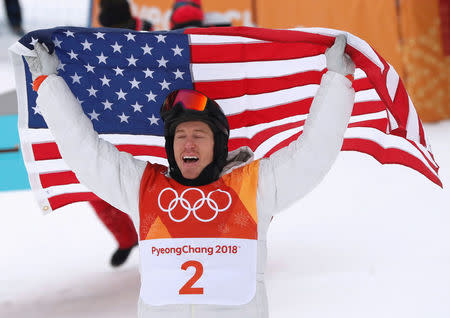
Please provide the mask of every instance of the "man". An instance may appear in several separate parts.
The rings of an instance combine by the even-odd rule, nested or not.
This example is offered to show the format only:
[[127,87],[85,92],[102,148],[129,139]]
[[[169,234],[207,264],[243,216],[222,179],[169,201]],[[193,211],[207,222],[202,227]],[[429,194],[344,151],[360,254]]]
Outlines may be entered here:
[[34,79],[34,88],[38,93],[37,103],[57,143],[63,158],[76,174],[79,180],[105,201],[130,215],[139,234],[141,285],[139,304],[139,317],[259,318],[268,317],[268,308],[264,282],[264,270],[266,258],[266,235],[271,218],[314,188],[329,170],[341,148],[346,127],[351,114],[354,98],[352,83],[345,75],[354,73],[354,63],[344,54],[345,36],[339,36],[333,46],[326,53],[328,71],[323,77],[300,138],[268,158],[253,161],[250,149],[244,148],[228,153],[229,128],[227,120],[218,104],[201,93],[190,90],[178,90],[169,94],[161,108],[161,116],[164,120],[165,144],[169,167],[143,162],[117,150],[112,144],[100,139],[64,80],[56,75],[57,57],[48,54],[41,44],[35,44],[36,57],[26,58]]

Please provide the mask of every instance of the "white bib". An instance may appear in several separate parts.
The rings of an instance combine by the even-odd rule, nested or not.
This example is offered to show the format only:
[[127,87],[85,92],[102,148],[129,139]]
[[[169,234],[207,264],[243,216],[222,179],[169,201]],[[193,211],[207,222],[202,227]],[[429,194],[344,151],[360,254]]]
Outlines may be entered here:
[[256,276],[257,240],[251,239],[209,238],[171,238],[169,239],[154,239],[140,241],[139,245],[141,261],[141,287],[140,296],[144,302],[150,305],[188,304],[242,305],[251,301],[256,291]]

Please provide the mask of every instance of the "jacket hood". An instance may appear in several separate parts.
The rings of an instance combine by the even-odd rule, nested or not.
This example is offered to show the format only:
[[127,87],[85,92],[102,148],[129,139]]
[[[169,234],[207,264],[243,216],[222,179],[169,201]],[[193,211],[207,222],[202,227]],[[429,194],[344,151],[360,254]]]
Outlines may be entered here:
[[249,147],[245,146],[237,149],[233,151],[228,153],[227,159],[224,167],[222,171],[220,176],[222,176],[229,173],[235,169],[243,166],[247,164],[248,164],[254,160],[254,153]]

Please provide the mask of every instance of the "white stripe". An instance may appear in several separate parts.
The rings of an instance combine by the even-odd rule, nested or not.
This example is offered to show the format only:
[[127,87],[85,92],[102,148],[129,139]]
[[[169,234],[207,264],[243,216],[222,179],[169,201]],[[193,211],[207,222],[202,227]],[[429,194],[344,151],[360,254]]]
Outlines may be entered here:
[[367,89],[369,90],[364,90],[356,92],[355,95],[355,103],[360,102],[377,101],[381,101],[381,100],[378,94],[375,89]]
[[393,67],[389,63],[389,69],[387,74],[386,83],[389,94],[391,98],[391,101],[394,101],[397,89],[399,82],[399,76]]
[[262,143],[260,145],[254,152],[255,158],[256,159],[262,158],[267,153],[274,147],[284,140],[285,140],[289,138],[295,134],[303,130],[303,125],[302,127],[298,127],[281,132],[269,138]]
[[216,81],[233,80],[237,80],[249,78],[272,78],[281,76],[285,76],[308,71],[322,71],[326,66],[326,57],[322,54],[316,56],[285,60],[265,61],[261,61],[234,63],[197,63],[191,64],[192,76],[194,82]]
[[416,111],[413,104],[412,100],[411,100],[408,95],[409,105],[409,109],[407,122],[406,127],[406,138],[415,142],[420,145],[419,123],[419,119]]
[[258,133],[267,129],[278,126],[290,123],[295,122],[301,121],[306,119],[308,115],[297,115],[295,116],[287,117],[283,119],[274,121],[268,123],[258,124],[253,126],[249,126],[231,130],[230,135],[230,139],[237,138],[252,138]]
[[235,36],[215,35],[188,34],[190,45],[198,45],[207,44],[218,45],[222,44],[245,43],[262,43],[267,41],[258,40],[258,39],[251,38],[240,36]]
[[364,78],[367,78],[367,76],[365,72],[361,69],[360,68],[356,68],[355,71],[354,75],[354,79],[356,80]]
[[405,139],[401,137],[393,135],[388,135],[378,130],[373,128],[363,127],[354,127],[352,128],[348,128],[345,133],[345,138],[354,138],[366,140],[370,140],[378,144],[385,149],[392,148],[398,149],[410,154],[418,159],[423,162],[426,167],[436,176],[438,176],[433,169],[429,164],[420,151]]
[[378,112],[368,114],[364,114],[360,115],[352,116],[349,121],[349,124],[354,123],[371,120],[382,119],[387,118],[386,112],[387,111],[383,110]]
[[[145,145],[164,146],[164,137],[162,136],[141,135],[121,134],[100,134],[99,137],[111,143],[118,145],[122,144],[139,145]],[[54,142],[54,138],[49,129],[25,129],[23,132],[23,139],[31,143],[39,143]]]
[[390,129],[393,130],[397,129],[399,127],[397,122],[393,115],[392,114],[389,110],[390,109],[386,109],[388,114],[388,118],[390,123]]
[[36,161],[29,164],[27,168],[30,174],[31,173],[47,173],[58,172],[69,171],[71,170],[68,166],[63,159],[54,159],[52,160],[46,160]]
[[164,147],[165,143],[165,140],[163,136],[141,135],[137,135],[115,134],[101,134],[100,137],[105,140],[116,145],[128,144],[131,145],[142,145],[159,146]]
[[425,147],[421,144],[420,143],[416,143],[416,145],[425,155],[430,161],[432,164],[436,169],[439,168],[439,167],[435,160],[431,157],[430,153],[432,153],[431,150],[430,148],[429,150],[429,143],[427,143],[427,147]]
[[307,85],[290,88],[273,92],[265,93],[254,95],[245,95],[233,98],[223,99],[217,99],[216,101],[223,109],[226,115],[233,115],[241,113],[246,110],[259,110],[289,103],[305,99],[314,97],[319,87],[319,84],[310,84],[312,85]]
[[88,193],[91,192],[87,187],[81,184],[77,183],[75,184],[71,184],[55,186],[49,187],[45,189],[40,189],[39,192],[43,195],[47,196],[47,198],[63,194],[72,193],[84,192]]

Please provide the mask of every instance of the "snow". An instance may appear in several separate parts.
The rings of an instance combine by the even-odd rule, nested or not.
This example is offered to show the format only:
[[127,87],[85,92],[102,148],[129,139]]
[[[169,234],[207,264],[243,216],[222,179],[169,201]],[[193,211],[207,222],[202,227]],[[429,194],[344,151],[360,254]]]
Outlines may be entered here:
[[[449,191],[446,185],[450,184],[450,149],[449,145],[450,121],[433,124],[427,124],[425,128],[432,143],[437,161],[442,165],[440,173],[445,189],[438,187],[414,171],[400,166],[379,164],[370,157],[356,153],[342,153],[330,173],[314,191],[289,209],[274,218],[268,236],[269,255],[266,275],[271,317],[302,317],[315,318],[338,317],[423,317],[446,318],[450,316],[450,234]],[[3,256],[0,265],[0,317],[135,317],[139,285],[138,252],[134,249],[128,262],[120,269],[112,269],[107,263],[116,246],[113,239],[86,204],[78,204],[66,207],[51,215],[42,216],[30,191],[0,192],[2,220],[0,224],[0,248]]]
[[[441,166],[440,175],[444,185],[441,189],[413,170],[397,165],[381,165],[370,157],[359,153],[342,152],[333,168],[321,184],[302,200],[274,218],[268,236],[269,253],[266,274],[270,311],[270,317],[306,317],[310,318],[351,317],[415,318],[421,317],[450,318],[450,193],[448,189],[450,182],[450,120],[438,123],[424,125],[437,161]],[[63,208],[48,216],[42,215],[30,191],[0,192],[0,252],[0,317],[18,318],[23,317],[43,318],[64,317],[108,318],[136,316],[139,282],[138,251],[134,249],[125,266],[113,270],[109,265],[109,259],[116,246],[115,241],[86,204],[77,204]],[[6,53],[0,53],[0,87],[13,87],[11,70],[6,66]],[[0,33],[0,42],[4,49],[14,38],[8,34]]]

